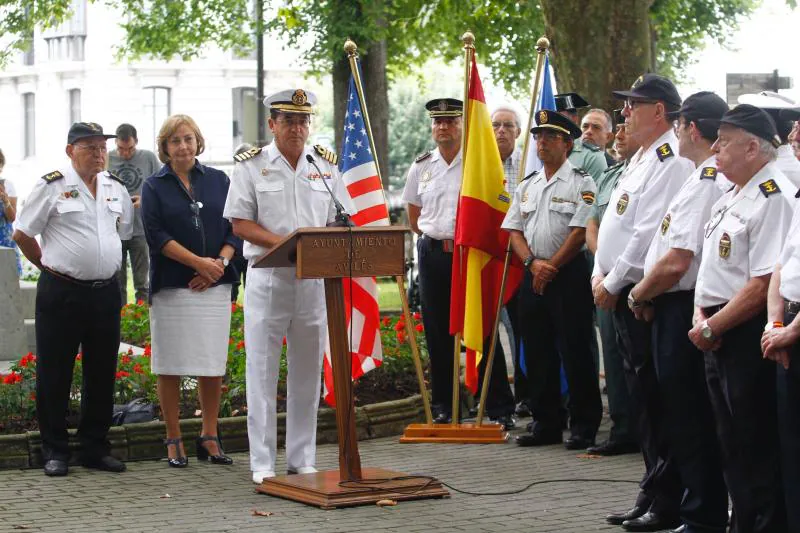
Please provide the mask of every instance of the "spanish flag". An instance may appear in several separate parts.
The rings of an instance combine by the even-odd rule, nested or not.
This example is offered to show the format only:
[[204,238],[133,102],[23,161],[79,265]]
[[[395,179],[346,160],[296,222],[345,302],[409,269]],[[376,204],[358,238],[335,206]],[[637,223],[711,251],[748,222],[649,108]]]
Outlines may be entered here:
[[[491,332],[495,319],[509,234],[499,228],[512,201],[504,187],[504,173],[476,63],[473,55],[467,105],[465,109],[466,147],[463,159],[463,174],[455,227],[455,245],[452,275],[450,329],[452,335],[460,332],[467,349],[466,385],[474,395],[478,389],[478,363],[483,355],[484,340]],[[513,295],[521,281],[523,273],[520,265],[517,261],[509,270],[504,297],[504,303]]]

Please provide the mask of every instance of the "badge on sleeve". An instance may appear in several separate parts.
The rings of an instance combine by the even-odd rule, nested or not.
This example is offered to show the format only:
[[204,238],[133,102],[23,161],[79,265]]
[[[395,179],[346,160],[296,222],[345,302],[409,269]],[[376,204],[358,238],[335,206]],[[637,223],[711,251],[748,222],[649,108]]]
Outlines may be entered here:
[[780,192],[780,188],[774,179],[770,179],[760,184],[759,183],[759,188],[766,198],[772,194]]
[[700,179],[708,179],[715,180],[717,176],[718,172],[715,167],[704,167],[701,172]]
[[724,259],[728,259],[730,257],[731,249],[731,239],[728,233],[724,232],[721,237],[719,243],[719,256]]
[[664,236],[669,228],[671,220],[671,215],[668,213],[664,218],[662,221],[661,226],[661,234]]
[[528,193],[527,191],[522,194],[521,201],[524,203],[528,201]]
[[623,193],[619,199],[616,207],[616,211],[618,215],[622,215],[626,211],[629,201],[629,197],[627,193]]
[[595,200],[595,193],[591,191],[581,191],[581,196],[585,204],[590,205],[590,206],[594,204]]
[[659,159],[662,162],[674,155],[674,153],[670,147],[669,143],[665,143],[656,148],[656,152]]

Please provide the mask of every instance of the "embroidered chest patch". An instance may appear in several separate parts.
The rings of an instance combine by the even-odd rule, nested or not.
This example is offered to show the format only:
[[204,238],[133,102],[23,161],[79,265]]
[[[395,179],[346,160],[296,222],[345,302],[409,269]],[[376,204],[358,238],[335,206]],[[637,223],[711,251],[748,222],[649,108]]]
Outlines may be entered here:
[[616,208],[616,214],[620,215],[624,214],[628,206],[629,201],[629,197],[627,193],[623,193],[619,199]]
[[731,252],[731,239],[728,233],[724,232],[720,238],[719,245],[719,256],[724,259],[729,259]]
[[669,228],[671,220],[671,215],[668,213],[664,218],[662,221],[661,226],[661,235],[665,235]]

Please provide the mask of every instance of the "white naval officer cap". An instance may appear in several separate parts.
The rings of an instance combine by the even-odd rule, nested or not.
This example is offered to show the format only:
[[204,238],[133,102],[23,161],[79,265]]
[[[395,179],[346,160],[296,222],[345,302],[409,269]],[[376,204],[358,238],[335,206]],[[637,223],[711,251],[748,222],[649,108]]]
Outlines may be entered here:
[[310,114],[314,113],[313,107],[317,102],[317,98],[315,94],[309,91],[302,89],[289,89],[277,92],[264,98],[263,104],[271,111],[287,113]]
[[764,109],[779,109],[796,107],[795,101],[784,95],[770,91],[762,91],[758,93],[749,93],[740,95],[737,100],[739,104],[749,104]]

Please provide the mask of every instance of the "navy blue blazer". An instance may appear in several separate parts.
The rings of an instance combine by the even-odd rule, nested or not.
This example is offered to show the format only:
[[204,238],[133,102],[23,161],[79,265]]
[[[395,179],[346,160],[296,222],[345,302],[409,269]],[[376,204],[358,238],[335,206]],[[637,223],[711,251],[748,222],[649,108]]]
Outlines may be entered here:
[[[230,183],[228,176],[220,170],[196,162],[190,173],[191,190],[194,197],[194,208],[192,199],[168,164],[146,180],[142,189],[142,214],[146,238],[149,246],[150,262],[150,295],[164,288],[187,288],[195,273],[192,269],[162,254],[161,250],[168,241],[174,240],[198,256],[216,258],[224,245],[229,244],[235,248],[241,248],[241,241],[233,233],[231,223],[222,216]],[[233,283],[237,276],[231,263],[216,284]]]

